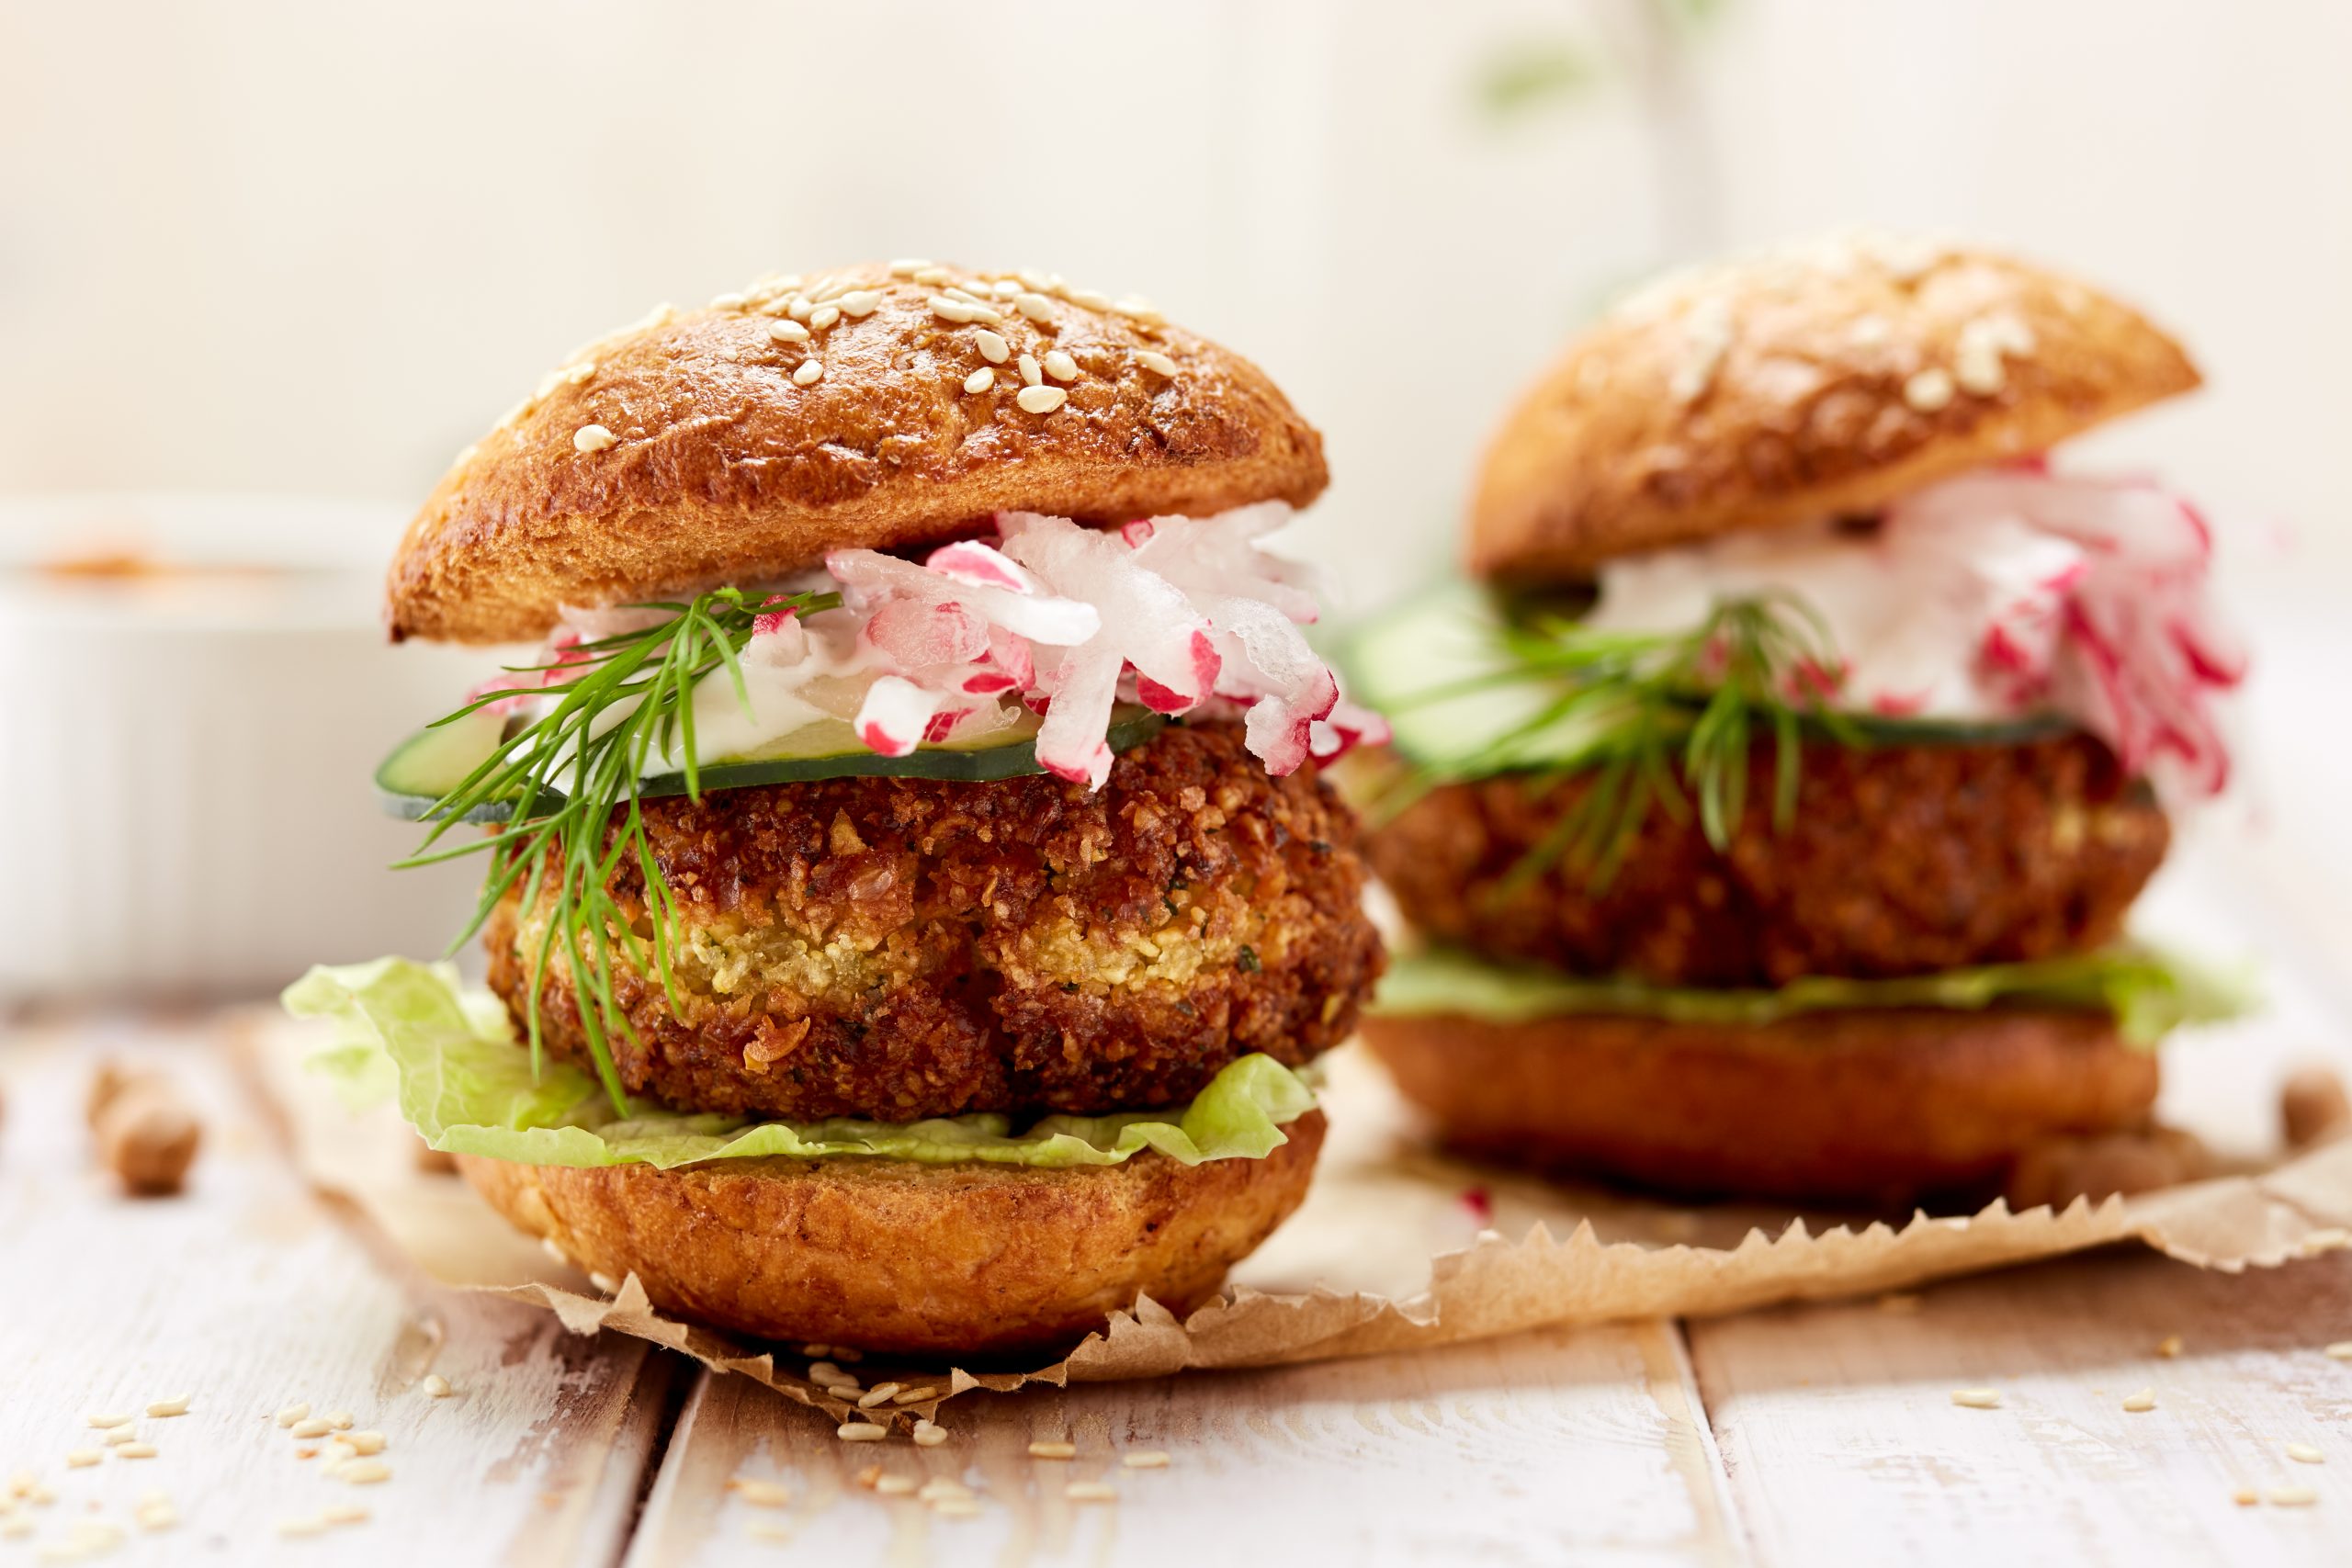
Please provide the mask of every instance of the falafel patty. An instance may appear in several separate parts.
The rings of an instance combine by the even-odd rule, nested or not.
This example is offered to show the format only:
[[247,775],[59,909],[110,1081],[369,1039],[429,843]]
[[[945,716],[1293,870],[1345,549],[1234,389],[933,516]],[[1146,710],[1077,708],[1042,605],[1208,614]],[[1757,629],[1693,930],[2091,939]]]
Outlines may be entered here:
[[1582,974],[1623,975],[1661,986],[1776,987],[1805,976],[1885,977],[2086,951],[2114,939],[2131,903],[2165,854],[2170,830],[2162,811],[2095,738],[2075,735],[2010,745],[1804,746],[1797,811],[1784,830],[1772,824],[1773,750],[1766,743],[1752,751],[1746,808],[1727,853],[1709,846],[1693,814],[1651,810],[1611,881],[1596,892],[1589,862],[1570,854],[1515,884],[1510,875],[1589,794],[1589,774],[1549,784],[1531,774],[1505,775],[1439,787],[1370,835],[1368,856],[1409,919],[1432,939]]
[[[857,777],[645,801],[645,832],[677,912],[668,934],[680,1006],[616,943],[614,988],[637,1036],[608,1041],[624,1085],[677,1109],[810,1120],[840,1115],[894,1122],[974,1112],[1097,1114],[1184,1103],[1236,1057],[1257,1051],[1297,1066],[1345,1038],[1382,967],[1381,944],[1361,905],[1364,876],[1353,818],[1309,766],[1278,780],[1245,750],[1238,724],[1177,724],[1120,756],[1100,792],[1041,774],[989,783]],[[520,1020],[550,899],[526,912],[511,893],[487,929],[491,984]],[[540,997],[543,1042],[560,1057],[590,1059],[571,971],[559,951],[548,964]],[[653,933],[642,876],[625,865],[608,886],[641,941]]]

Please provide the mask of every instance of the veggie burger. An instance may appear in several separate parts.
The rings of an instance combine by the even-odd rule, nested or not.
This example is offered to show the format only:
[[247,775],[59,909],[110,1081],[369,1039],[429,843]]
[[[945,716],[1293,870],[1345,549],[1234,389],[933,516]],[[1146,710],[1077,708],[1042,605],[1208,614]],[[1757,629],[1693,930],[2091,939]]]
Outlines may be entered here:
[[422,860],[481,854],[491,996],[460,992],[447,968],[395,961],[312,971],[288,1002],[342,1026],[323,1061],[361,1092],[390,1090],[418,1131],[512,1222],[596,1276],[635,1275],[660,1308],[763,1337],[910,1353],[1006,1354],[1069,1344],[1144,1293],[1179,1312],[1204,1299],[1301,1200],[1325,1127],[1299,1070],[1350,1032],[1384,961],[1363,906],[1357,826],[1317,769],[1371,730],[1298,629],[1317,609],[1306,571],[1261,545],[1328,481],[1319,437],[1258,367],[1131,299],[1114,300],[1047,275],[901,263],[767,280],[694,311],[670,310],[580,351],[455,466],[408,530],[388,580],[391,636],[540,648],[390,756],[377,780],[390,806],[426,823]]
[[2075,279],[1975,250],[1854,235],[1666,280],[1577,338],[1503,423],[1469,512],[1468,563],[1482,581],[1394,615],[1355,644],[1353,673],[1397,730],[1377,780],[1373,864],[1428,946],[1396,964],[1365,1035],[1401,1085],[1459,1145],[1684,1190],[1876,1204],[1997,1190],[2036,1147],[2147,1128],[2159,1077],[2152,1045],[2168,1026],[2225,1005],[2173,961],[2122,940],[2125,913],[2166,852],[2171,815],[2223,789],[2231,756],[2216,708],[2244,663],[2207,607],[2208,528],[2194,507],[2153,482],[2060,470],[2043,454],[2063,439],[2199,384],[2181,349],[2135,311]]

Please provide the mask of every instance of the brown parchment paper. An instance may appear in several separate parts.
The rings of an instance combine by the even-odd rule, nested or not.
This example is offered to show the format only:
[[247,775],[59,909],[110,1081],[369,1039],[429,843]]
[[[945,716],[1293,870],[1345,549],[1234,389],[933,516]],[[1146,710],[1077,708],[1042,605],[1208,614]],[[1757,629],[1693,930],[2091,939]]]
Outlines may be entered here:
[[[1123,1379],[1415,1349],[1544,1325],[1646,1316],[1718,1314],[1780,1302],[1863,1295],[2120,1242],[2139,1241],[2186,1263],[2233,1272],[2352,1246],[2352,1139],[2284,1163],[2131,1199],[2014,1213],[1999,1202],[1973,1215],[1868,1223],[1757,1206],[1686,1207],[1464,1166],[1430,1152],[1378,1069],[1352,1047],[1337,1055],[1323,1096],[1333,1131],[1306,1204],[1235,1277],[1224,1298],[1182,1321],[1147,1299],[1054,1364],[1022,1371],[858,1366],[868,1387],[888,1379],[936,1394],[866,1418],[929,1416],[942,1399],[970,1391]],[[798,1348],[754,1346],[662,1314],[634,1280],[593,1282],[511,1228],[456,1178],[419,1168],[419,1142],[389,1107],[355,1116],[299,1064],[320,1037],[286,1020],[256,1018],[242,1034],[259,1079],[284,1116],[298,1163],[314,1185],[354,1204],[435,1280],[546,1307],[573,1332],[618,1331],[665,1346],[845,1419],[852,1407],[808,1381]]]

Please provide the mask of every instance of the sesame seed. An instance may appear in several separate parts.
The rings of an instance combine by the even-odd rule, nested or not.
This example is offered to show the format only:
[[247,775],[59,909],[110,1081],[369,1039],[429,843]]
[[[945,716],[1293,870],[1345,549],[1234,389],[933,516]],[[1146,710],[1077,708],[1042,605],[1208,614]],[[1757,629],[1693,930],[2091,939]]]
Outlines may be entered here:
[[275,1416],[276,1424],[282,1428],[288,1428],[309,1416],[311,1407],[306,1402],[283,1406]]
[[952,1517],[977,1517],[983,1512],[976,1500],[969,1497],[950,1497],[942,1499],[933,1504],[932,1510],[935,1515]]
[[923,259],[908,258],[891,261],[888,269],[893,276],[910,277],[932,267],[933,264]]
[[2184,1341],[2180,1335],[2170,1335],[2162,1339],[2155,1348],[2155,1353],[2160,1357],[2165,1359],[2176,1359],[2181,1355],[2184,1348]]
[[922,1501],[934,1502],[945,1500],[968,1500],[975,1495],[972,1489],[960,1481],[951,1477],[938,1476],[931,1479],[922,1483],[917,1495]]
[[155,1458],[159,1452],[153,1444],[142,1441],[133,1441],[117,1445],[116,1450],[118,1457],[124,1460]]
[[298,1423],[291,1430],[292,1436],[299,1439],[311,1439],[327,1436],[334,1429],[325,1419],[312,1418]]
[[894,1404],[902,1406],[929,1400],[937,1397],[939,1392],[935,1387],[925,1385],[902,1390],[895,1396]]
[[769,329],[769,335],[775,341],[786,343],[806,343],[811,335],[808,328],[798,321],[786,319],[773,321]]
[[387,1439],[382,1432],[374,1430],[360,1430],[340,1434],[334,1440],[346,1447],[355,1455],[371,1455],[382,1451],[387,1445]]
[[2319,1495],[2314,1489],[2305,1485],[2290,1484],[2270,1487],[2267,1496],[2270,1503],[2279,1506],[2307,1506],[2316,1503]]
[[191,1403],[191,1396],[184,1394],[168,1399],[151,1403],[145,1408],[145,1414],[151,1417],[170,1417],[187,1415]]
[[1930,367],[1914,374],[1905,383],[1903,393],[1905,402],[1917,412],[1932,412],[1950,405],[1954,394],[1954,382],[1951,373],[1939,367]]
[[453,1387],[444,1376],[436,1373],[425,1375],[420,1385],[424,1393],[430,1397],[437,1399],[450,1397],[454,1392]]
[[710,308],[719,310],[739,310],[749,303],[750,295],[741,292],[727,292],[713,297],[710,302]]
[[913,281],[923,286],[936,288],[952,283],[952,275],[945,268],[933,265],[916,269],[911,275]]
[[912,1477],[896,1473],[882,1475],[875,1483],[875,1490],[882,1495],[909,1495],[916,1491],[917,1483]]
[[1069,1460],[1075,1458],[1077,1451],[1075,1443],[1065,1440],[1033,1440],[1027,1446],[1027,1453],[1034,1458],[1051,1460]]
[[933,1447],[947,1441],[948,1433],[944,1428],[927,1419],[919,1419],[913,1430],[912,1440],[918,1447]]
[[1164,378],[1173,378],[1178,372],[1177,363],[1166,354],[1150,350],[1142,350],[1135,353],[1136,361],[1148,369]]
[[1953,1390],[1951,1396],[1951,1402],[1956,1406],[1982,1409],[1992,1409],[2000,1407],[2001,1398],[1998,1390],[1988,1388]]
[[85,1418],[89,1427],[101,1430],[126,1426],[131,1423],[136,1417],[127,1415],[106,1414],[90,1416]]
[[333,1504],[322,1509],[320,1517],[328,1525],[342,1525],[364,1522],[371,1517],[368,1509],[354,1504]]
[[1039,386],[1031,386],[1023,389],[1015,398],[1019,407],[1025,412],[1035,414],[1046,414],[1057,409],[1067,400],[1067,392],[1062,389]]
[[1960,389],[1974,396],[1990,396],[1999,392],[2006,381],[2006,370],[1998,349],[1980,340],[1972,340],[1964,333],[1955,352],[1953,376]]
[[287,1538],[311,1537],[324,1534],[329,1527],[322,1518],[314,1516],[280,1519],[276,1527],[277,1535]]
[[871,1408],[884,1403],[899,1391],[901,1385],[896,1382],[884,1382],[860,1396],[857,1402],[860,1408]]
[[2259,1495],[2252,1487],[2239,1487],[2232,1493],[2232,1501],[2241,1506],[2251,1506],[2259,1502]]
[[809,326],[818,331],[829,330],[842,319],[842,311],[837,305],[829,303],[818,307],[809,317]]
[[29,1516],[18,1514],[11,1516],[0,1515],[0,1538],[21,1538],[32,1534],[36,1526]]
[[1127,296],[1114,302],[1110,308],[1115,313],[1125,318],[1154,326],[1164,324],[1165,318],[1158,309],[1140,297]]
[[775,1481],[759,1478],[737,1477],[729,1482],[729,1489],[736,1492],[749,1506],[770,1508],[782,1508],[789,1505],[791,1495],[787,1488]]
[[968,394],[978,394],[989,390],[994,381],[994,370],[983,366],[967,377],[963,383],[963,390]]
[[2340,1228],[2324,1228],[2312,1231],[2302,1237],[2299,1249],[2307,1257],[2315,1256],[2333,1251],[2352,1248],[2352,1232]]
[[1076,1502],[1112,1502],[1116,1500],[1117,1493],[1110,1483],[1098,1481],[1069,1482],[1064,1488],[1064,1495],[1069,1500]]
[[815,1359],[828,1356],[829,1347],[819,1343],[802,1345],[800,1353],[805,1357]]
[[852,289],[842,296],[838,303],[842,311],[853,319],[862,319],[871,314],[880,306],[881,295],[870,289]]
[[960,324],[967,324],[976,321],[994,322],[1001,320],[1001,314],[991,306],[967,299],[957,299],[940,294],[932,296],[927,302],[932,312],[942,319]]
[[838,1439],[848,1442],[867,1442],[883,1440],[889,1435],[888,1427],[864,1422],[843,1423],[837,1429]]
[[332,1472],[336,1478],[352,1484],[375,1484],[390,1479],[391,1472],[388,1464],[380,1460],[367,1459],[345,1461]]
[[84,1468],[99,1464],[103,1456],[102,1450],[96,1448],[83,1448],[70,1450],[63,1456],[68,1468]]
[[1052,316],[1052,302],[1043,295],[1030,292],[1015,294],[1012,302],[1015,310],[1027,319],[1040,322],[1049,321]]
[[1017,367],[1024,386],[1035,387],[1041,385],[1042,378],[1037,361],[1031,355],[1023,354],[1017,360]]
[[1080,288],[1065,288],[1062,296],[1071,302],[1089,310],[1100,312],[1111,310],[1113,303],[1108,296],[1095,290]]
[[591,423],[581,427],[575,431],[572,440],[575,451],[583,454],[591,454],[609,448],[616,444],[617,438],[613,432],[602,424]]
[[2143,1389],[2124,1398],[2121,1408],[2126,1412],[2143,1413],[2154,1410],[2156,1402],[2153,1389]]
[[1122,1461],[1124,1467],[1131,1470],[1158,1469],[1167,1468],[1170,1462],[1170,1457],[1167,1452],[1159,1450],[1135,1450],[1124,1455]]
[[845,1375],[840,1366],[830,1360],[813,1361],[808,1370],[808,1378],[820,1384],[829,1383],[839,1381]]
[[2325,1455],[2319,1448],[2306,1443],[2290,1443],[2285,1446],[2285,1451],[2289,1458],[2299,1462],[2312,1464],[2324,1462]]
[[796,294],[789,299],[786,307],[786,313],[792,320],[807,321],[816,310],[813,302],[804,296]]
[[2332,1342],[2324,1348],[2324,1352],[2329,1358],[2340,1360],[2352,1360],[2352,1340]]
[[820,361],[813,357],[804,361],[794,372],[792,378],[796,384],[804,387],[813,384],[823,376],[823,367]]
[[568,1256],[563,1249],[552,1236],[544,1236],[539,1239],[542,1251],[551,1259],[560,1263],[569,1261]]
[[1010,355],[1009,342],[998,333],[983,328],[975,334],[976,343],[983,358],[993,364],[1003,364]]
[[1043,363],[1046,373],[1058,380],[1068,381],[1076,379],[1080,373],[1080,367],[1072,356],[1064,351],[1057,349],[1047,352]]
[[136,1440],[137,1435],[135,1428],[129,1427],[123,1427],[107,1430],[102,1440],[108,1447],[119,1447]]

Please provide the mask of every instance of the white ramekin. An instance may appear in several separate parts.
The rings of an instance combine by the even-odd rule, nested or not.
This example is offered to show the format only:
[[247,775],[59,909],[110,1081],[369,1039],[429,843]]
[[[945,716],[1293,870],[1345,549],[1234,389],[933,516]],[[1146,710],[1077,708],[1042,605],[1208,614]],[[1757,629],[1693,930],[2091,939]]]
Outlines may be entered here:
[[[415,843],[415,827],[380,816],[370,783],[375,763],[408,730],[452,705],[497,661],[490,653],[387,644],[378,611],[383,569],[403,517],[396,507],[279,499],[92,496],[0,500],[0,998],[235,996],[279,987],[311,962],[437,952],[469,911],[478,863],[393,874],[388,865]],[[50,564],[114,556],[196,570],[141,577],[65,577]]]

